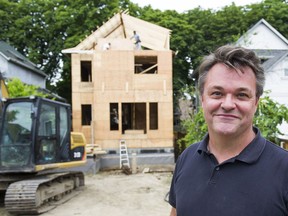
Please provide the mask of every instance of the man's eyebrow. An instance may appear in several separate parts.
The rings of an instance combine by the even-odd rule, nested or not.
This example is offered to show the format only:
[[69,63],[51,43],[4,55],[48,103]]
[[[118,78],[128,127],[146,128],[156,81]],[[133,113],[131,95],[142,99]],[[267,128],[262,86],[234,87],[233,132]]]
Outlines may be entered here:
[[249,88],[241,87],[236,90],[240,91],[244,91],[251,92],[251,90]]
[[215,86],[211,86],[211,89],[217,89],[221,90],[225,89],[221,86],[213,85]]
[[[240,87],[235,90],[239,91],[243,91],[250,92],[252,91],[248,88],[244,87]],[[210,89],[223,90],[225,89],[221,86],[215,85],[214,86],[210,86]]]

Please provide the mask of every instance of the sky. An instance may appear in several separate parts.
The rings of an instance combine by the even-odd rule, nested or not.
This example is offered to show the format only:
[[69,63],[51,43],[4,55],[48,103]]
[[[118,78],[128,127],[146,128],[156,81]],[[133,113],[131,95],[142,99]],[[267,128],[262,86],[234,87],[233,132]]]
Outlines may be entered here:
[[131,2],[136,3],[141,7],[142,7],[146,6],[150,4],[153,9],[159,9],[163,11],[166,10],[175,10],[180,13],[181,13],[187,10],[190,10],[199,6],[204,9],[212,9],[217,10],[222,8],[222,7],[231,5],[233,1],[237,6],[249,5],[247,4],[258,3],[262,1],[260,0],[130,0]]

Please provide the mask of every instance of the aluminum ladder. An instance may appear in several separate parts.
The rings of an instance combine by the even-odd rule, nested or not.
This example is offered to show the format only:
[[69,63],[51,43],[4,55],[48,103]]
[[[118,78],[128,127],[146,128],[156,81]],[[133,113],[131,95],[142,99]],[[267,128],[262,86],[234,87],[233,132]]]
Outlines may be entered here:
[[125,140],[120,140],[120,152],[119,150],[120,156],[120,169],[124,168],[122,167],[125,166],[129,168],[130,168],[129,156],[128,155],[127,146]]

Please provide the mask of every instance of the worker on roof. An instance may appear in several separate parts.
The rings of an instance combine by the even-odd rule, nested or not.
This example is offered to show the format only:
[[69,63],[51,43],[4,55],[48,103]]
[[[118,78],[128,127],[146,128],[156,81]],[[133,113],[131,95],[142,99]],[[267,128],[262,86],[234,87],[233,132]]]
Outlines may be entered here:
[[134,41],[135,45],[135,50],[141,50],[141,43],[140,36],[136,33],[135,29],[133,32],[133,36],[129,39],[133,39],[134,37],[135,43]]

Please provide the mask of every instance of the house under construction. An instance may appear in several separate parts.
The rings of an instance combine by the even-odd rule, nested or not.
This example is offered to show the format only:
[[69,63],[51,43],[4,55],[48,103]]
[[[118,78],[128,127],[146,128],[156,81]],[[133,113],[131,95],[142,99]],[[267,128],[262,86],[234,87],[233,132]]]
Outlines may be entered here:
[[[124,140],[130,152],[141,153],[172,153],[173,145],[173,107],[172,84],[172,52],[169,46],[170,30],[133,17],[124,12],[115,15],[75,47],[63,50],[63,53],[71,54],[72,105],[73,115],[73,130],[85,133],[87,142],[97,144],[109,153],[119,153],[119,142]],[[137,49],[133,35],[134,30],[140,36],[141,44],[141,49]]]

